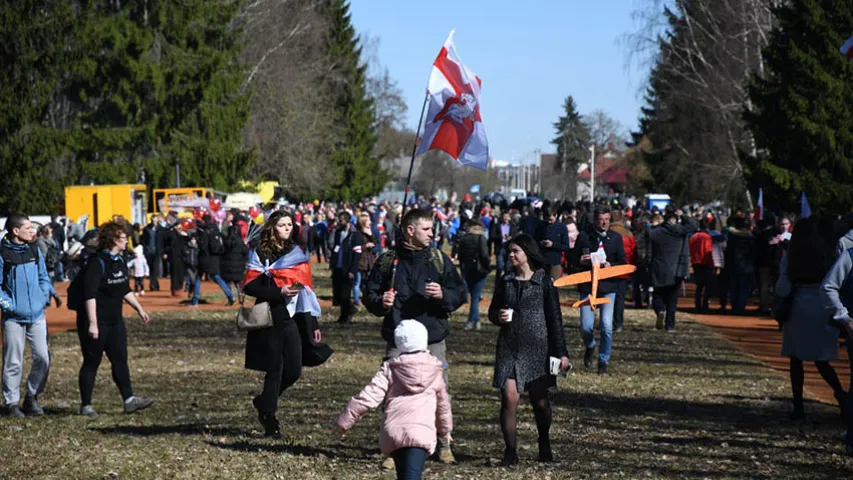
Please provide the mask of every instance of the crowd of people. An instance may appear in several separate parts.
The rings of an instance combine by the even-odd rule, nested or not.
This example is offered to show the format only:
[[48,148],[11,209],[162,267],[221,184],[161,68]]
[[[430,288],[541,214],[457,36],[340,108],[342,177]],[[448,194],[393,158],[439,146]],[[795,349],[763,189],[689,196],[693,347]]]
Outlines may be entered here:
[[[548,395],[558,373],[571,369],[558,293],[553,282],[565,274],[590,270],[594,261],[603,267],[630,264],[638,268],[630,276],[600,280],[597,295],[610,301],[580,310],[579,335],[585,368],[608,375],[612,358],[613,335],[623,329],[625,305],[654,309],[656,329],[676,332],[676,306],[686,280],[695,280],[695,311],[709,312],[711,299],[718,299],[720,313],[744,314],[750,296],[758,296],[758,314],[774,315],[783,330],[783,355],[790,357],[794,421],[803,418],[803,362],[814,362],[846,414],[853,398],[847,394],[829,362],[838,358],[838,334],[853,332],[847,307],[853,293],[847,280],[853,270],[853,218],[800,218],[698,208],[647,208],[609,203],[530,202],[518,208],[466,200],[458,204],[420,200],[404,213],[401,204],[364,202],[335,204],[317,201],[272,209],[257,223],[249,211],[230,210],[222,221],[204,211],[190,217],[153,215],[148,226],[132,225],[120,218],[89,232],[74,232],[62,225],[35,230],[25,215],[9,216],[1,246],[3,273],[0,303],[3,313],[3,394],[10,416],[42,413],[37,397],[44,388],[50,363],[44,309],[52,297],[59,304],[53,284],[71,269],[78,272],[68,291],[68,306],[76,311],[83,362],[79,375],[82,415],[95,415],[91,402],[94,379],[103,354],[107,353],[126,413],[150,407],[154,400],[134,395],[130,381],[122,301],[131,305],[146,324],[150,319],[138,300],[147,291],[159,291],[161,278],[170,278],[171,294],[198,305],[202,276],[218,284],[231,306],[244,294],[269,307],[270,326],[247,334],[246,367],[265,372],[263,392],[252,400],[266,436],[282,436],[276,413],[279,396],[299,379],[303,367],[322,364],[332,353],[319,331],[320,306],[313,291],[310,258],[329,265],[339,323],[348,323],[360,307],[382,319],[381,336],[386,342],[382,366],[369,385],[349,402],[337,421],[338,430],[344,435],[369,408],[384,408],[380,446],[401,478],[418,478],[428,454],[436,450],[441,461],[453,463],[447,348],[451,313],[471,301],[465,329],[481,329],[479,303],[492,272],[495,284],[487,319],[499,327],[493,384],[501,393],[500,422],[506,446],[501,465],[518,463],[517,410],[522,392],[529,396],[539,435],[539,460],[554,460],[549,437],[551,410]],[[58,230],[83,244],[80,261],[71,265],[58,249],[67,239],[56,237]],[[34,359],[22,403],[20,393],[24,340],[30,341]],[[853,455],[853,414],[848,421],[847,453]],[[593,295],[590,284],[577,287],[581,299]],[[597,309],[599,338],[594,338]]]

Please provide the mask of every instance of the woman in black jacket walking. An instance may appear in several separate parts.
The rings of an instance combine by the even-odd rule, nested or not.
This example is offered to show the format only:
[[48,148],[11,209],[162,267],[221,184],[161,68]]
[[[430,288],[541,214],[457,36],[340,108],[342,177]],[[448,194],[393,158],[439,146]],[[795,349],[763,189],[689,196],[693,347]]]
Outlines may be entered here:
[[516,436],[517,422],[516,415],[521,392],[528,392],[535,415],[539,437],[539,457],[541,461],[553,461],[549,435],[551,420],[551,410],[547,389],[556,385],[556,378],[550,374],[550,357],[560,358],[560,369],[566,371],[569,366],[558,293],[548,272],[535,240],[529,235],[523,234],[511,239],[509,247],[509,259],[513,270],[499,281],[489,311],[489,320],[501,327],[497,345],[493,386],[502,390],[500,418],[506,447],[501,466],[508,466],[518,463]]
[[228,230],[228,234],[224,239],[225,251],[221,259],[221,276],[223,280],[229,287],[233,283],[238,295],[241,293],[240,284],[243,278],[245,272],[248,259],[249,248],[243,241],[239,225],[232,225]]

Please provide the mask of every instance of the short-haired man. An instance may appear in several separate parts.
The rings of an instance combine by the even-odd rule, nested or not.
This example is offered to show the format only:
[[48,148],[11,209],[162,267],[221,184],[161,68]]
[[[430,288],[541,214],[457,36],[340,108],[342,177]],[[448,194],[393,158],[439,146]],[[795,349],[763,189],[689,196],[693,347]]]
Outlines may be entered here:
[[656,313],[656,328],[661,329],[665,327],[668,333],[674,332],[679,288],[681,284],[689,275],[690,253],[688,239],[698,228],[697,222],[679,210],[675,211],[667,210],[663,218],[663,223],[652,230],[649,235],[651,260],[649,269],[652,287],[654,287],[653,306]]
[[164,226],[165,222],[160,214],[156,214],[152,216],[151,221],[143,230],[141,237],[141,243],[143,247],[143,251],[150,270],[150,291],[154,292],[160,290],[159,281],[161,270],[161,265],[162,257],[165,252],[165,242],[166,230]]
[[331,263],[333,288],[333,297],[336,304],[340,306],[340,315],[337,323],[347,323],[351,322],[354,309],[352,302],[352,295],[355,276],[358,270],[362,253],[363,235],[353,226],[351,213],[342,210],[338,215],[338,220],[334,234],[334,244]]
[[[581,271],[591,270],[591,252],[603,251],[606,257],[605,267],[623,265],[627,262],[621,235],[610,230],[611,212],[607,206],[599,206],[594,211],[593,224],[580,233],[576,242],[573,264]],[[619,279],[611,278],[598,281],[598,298],[606,298],[610,301],[597,307],[600,311],[600,326],[598,374],[608,374],[612,344],[613,316]],[[580,310],[580,328],[585,347],[584,364],[587,369],[592,368],[596,344],[594,334],[595,312],[585,305]],[[582,299],[591,295],[591,283],[579,284],[579,292]]]
[[[8,217],[5,227],[8,233],[0,242],[0,268],[2,275],[0,290],[0,307],[2,314],[3,352],[2,389],[8,415],[12,417],[22,417],[25,413],[36,416],[44,413],[36,398],[43,389],[48,375],[50,362],[47,341],[47,329],[44,311],[45,305],[49,302],[51,283],[43,257],[34,243],[35,230],[27,215],[13,214]],[[33,360],[26,387],[26,394],[23,407],[19,409],[20,391],[25,343],[29,339]]]
[[[402,238],[394,250],[387,251],[375,262],[368,279],[364,299],[366,307],[374,315],[384,317],[381,331],[383,339],[387,342],[386,358],[393,358],[401,355],[394,342],[394,329],[404,319],[415,319],[427,328],[429,351],[447,365],[445,340],[450,331],[449,315],[467,301],[463,282],[451,260],[441,251],[431,246],[433,235],[433,213],[424,209],[413,209],[406,213],[401,222]],[[443,462],[452,463],[454,459],[448,438],[439,439],[439,457]],[[445,367],[445,382],[448,375]]]

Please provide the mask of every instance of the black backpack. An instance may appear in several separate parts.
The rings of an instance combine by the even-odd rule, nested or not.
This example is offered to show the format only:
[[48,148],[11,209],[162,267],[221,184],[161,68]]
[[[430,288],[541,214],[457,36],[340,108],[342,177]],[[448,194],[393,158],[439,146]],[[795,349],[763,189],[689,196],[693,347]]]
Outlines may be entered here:
[[77,311],[84,306],[85,302],[83,298],[83,284],[86,270],[90,267],[94,258],[97,258],[100,265],[102,276],[105,269],[104,260],[95,254],[89,256],[77,275],[75,275],[67,290],[67,308],[73,311]]
[[224,242],[223,238],[219,229],[210,229],[205,232],[208,237],[208,252],[213,255],[220,255],[224,254],[225,250]]
[[45,265],[48,270],[55,270],[57,266],[61,260],[61,251],[57,248],[49,245],[45,257]]

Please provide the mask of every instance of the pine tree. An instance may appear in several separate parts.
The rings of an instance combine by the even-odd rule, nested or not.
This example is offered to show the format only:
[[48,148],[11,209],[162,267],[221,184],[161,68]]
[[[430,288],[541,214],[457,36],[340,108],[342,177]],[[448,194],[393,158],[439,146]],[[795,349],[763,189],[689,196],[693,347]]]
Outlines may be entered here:
[[790,211],[798,211],[798,201],[801,191],[805,192],[814,211],[826,213],[850,211],[853,206],[853,113],[853,65],[839,53],[838,48],[853,31],[853,3],[830,0],[793,0],[775,10],[777,24],[763,53],[770,74],[764,79],[752,79],[749,92],[754,111],[745,114],[748,124],[755,137],[759,155],[747,160],[749,178],[753,188],[763,187],[765,196]]
[[326,0],[322,7],[330,23],[327,49],[334,65],[326,80],[325,86],[334,106],[336,131],[331,133],[337,138],[330,150],[330,155],[337,170],[335,181],[327,193],[331,198],[344,199],[355,199],[378,193],[390,177],[381,167],[381,163],[375,152],[376,136],[374,130],[375,122],[372,104],[366,89],[366,65],[362,62],[359,41],[351,21],[348,2],[344,0]]
[[580,165],[587,162],[589,157],[588,149],[591,141],[589,129],[584,123],[576,108],[575,101],[571,95],[565,99],[563,106],[564,113],[554,125],[556,136],[551,143],[557,147],[557,162],[560,168],[564,184],[563,191],[561,197],[573,199],[577,197],[577,172]]

